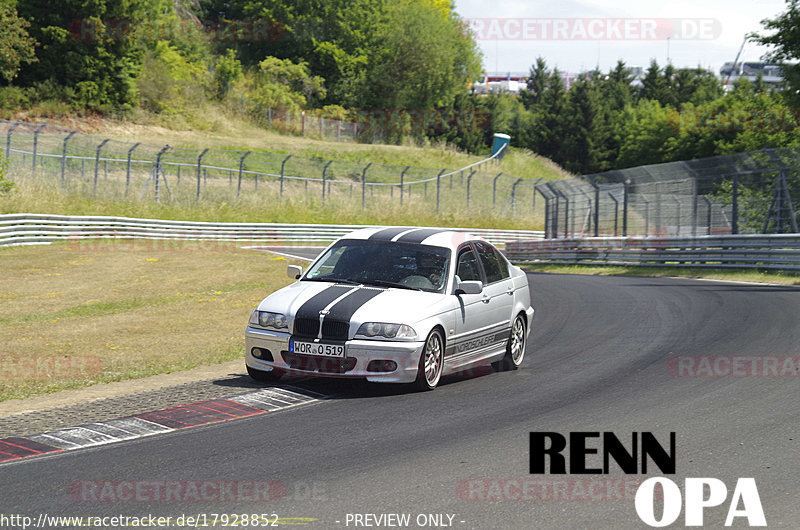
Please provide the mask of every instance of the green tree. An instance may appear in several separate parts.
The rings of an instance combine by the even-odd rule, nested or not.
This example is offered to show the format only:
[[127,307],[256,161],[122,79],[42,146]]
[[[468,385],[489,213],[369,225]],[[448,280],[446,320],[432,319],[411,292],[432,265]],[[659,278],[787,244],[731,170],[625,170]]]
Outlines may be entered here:
[[224,55],[220,56],[217,60],[213,78],[213,87],[215,99],[223,100],[230,91],[234,84],[243,79],[243,71],[241,62],[236,57],[236,51],[232,49],[227,49]]
[[16,76],[21,66],[35,61],[35,41],[29,34],[27,30],[30,26],[29,22],[19,17],[14,3],[10,0],[4,0],[0,5],[0,74],[7,82],[11,82]]
[[105,109],[118,108],[129,108],[137,102],[135,82],[144,53],[133,37],[121,30],[121,25],[106,27],[104,21],[123,22],[136,29],[143,21],[156,20],[173,7],[171,3],[158,0],[62,0],[56,2],[45,0],[18,0],[17,8],[21,17],[33,21],[29,33],[41,44],[36,53],[37,61],[20,70],[19,81],[20,85],[31,86],[49,80],[75,89],[77,103],[89,107]]
[[479,55],[475,43],[470,36],[464,22],[454,14],[448,2],[432,2],[428,0],[403,0],[387,7],[385,18],[376,30],[363,92],[364,97],[360,102],[361,106],[373,108],[416,109],[448,108],[452,106],[456,95],[467,90],[468,80],[477,76],[480,71]]
[[786,97],[790,98],[794,105],[800,104],[800,63],[786,64],[787,61],[800,59],[800,0],[787,0],[787,7],[786,11],[772,19],[767,19],[760,21],[767,33],[750,35],[755,41],[773,49],[765,58],[772,61],[783,63],[782,73],[787,83],[791,88]]

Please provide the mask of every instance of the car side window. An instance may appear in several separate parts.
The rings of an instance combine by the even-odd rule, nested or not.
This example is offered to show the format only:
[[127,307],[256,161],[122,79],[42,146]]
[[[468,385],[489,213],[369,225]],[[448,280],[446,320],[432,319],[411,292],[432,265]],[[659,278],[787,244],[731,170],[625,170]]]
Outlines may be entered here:
[[489,284],[505,279],[510,277],[507,264],[503,257],[499,255],[499,251],[488,245],[477,241],[475,244]]
[[464,249],[459,253],[457,265],[456,273],[462,281],[482,281],[475,253],[470,249]]

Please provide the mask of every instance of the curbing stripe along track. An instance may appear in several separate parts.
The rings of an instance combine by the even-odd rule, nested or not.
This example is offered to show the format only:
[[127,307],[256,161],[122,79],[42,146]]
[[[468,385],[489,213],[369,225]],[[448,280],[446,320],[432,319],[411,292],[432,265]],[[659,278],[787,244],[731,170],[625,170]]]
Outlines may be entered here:
[[0,439],[0,464],[37,456],[103,445],[181,430],[199,426],[253,416],[318,402],[327,397],[304,390],[273,387],[228,397],[201,401],[138,414],[127,417],[98,422],[26,436]]

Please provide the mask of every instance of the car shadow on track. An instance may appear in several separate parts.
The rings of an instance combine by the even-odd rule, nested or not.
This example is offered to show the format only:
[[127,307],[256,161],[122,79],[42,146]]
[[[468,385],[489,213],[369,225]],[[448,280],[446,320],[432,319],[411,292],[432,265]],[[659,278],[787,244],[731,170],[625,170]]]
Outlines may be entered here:
[[[314,377],[297,377],[285,376],[279,383],[275,384],[256,382],[247,375],[243,374],[232,374],[232,376],[217,380],[212,384],[245,390],[254,390],[268,388],[290,388],[308,391],[311,395],[315,394],[324,396],[324,399],[345,399],[395,396],[418,392],[409,384],[374,383],[359,379],[349,379]],[[482,378],[494,372],[490,365],[485,365],[442,377],[438,386],[442,387],[468,380]]]

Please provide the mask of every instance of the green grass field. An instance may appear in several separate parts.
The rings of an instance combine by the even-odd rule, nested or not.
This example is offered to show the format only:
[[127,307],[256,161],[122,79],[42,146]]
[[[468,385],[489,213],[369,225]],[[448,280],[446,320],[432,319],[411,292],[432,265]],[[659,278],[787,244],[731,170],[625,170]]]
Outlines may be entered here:
[[0,401],[106,382],[135,378],[243,358],[243,335],[250,312],[265,295],[292,281],[284,274],[288,260],[267,253],[240,249],[234,244],[221,243],[210,250],[198,251],[195,245],[165,247],[156,241],[141,241],[120,246],[98,246],[80,242],[62,243],[45,246],[0,248],[0,341],[4,346],[0,362]]

